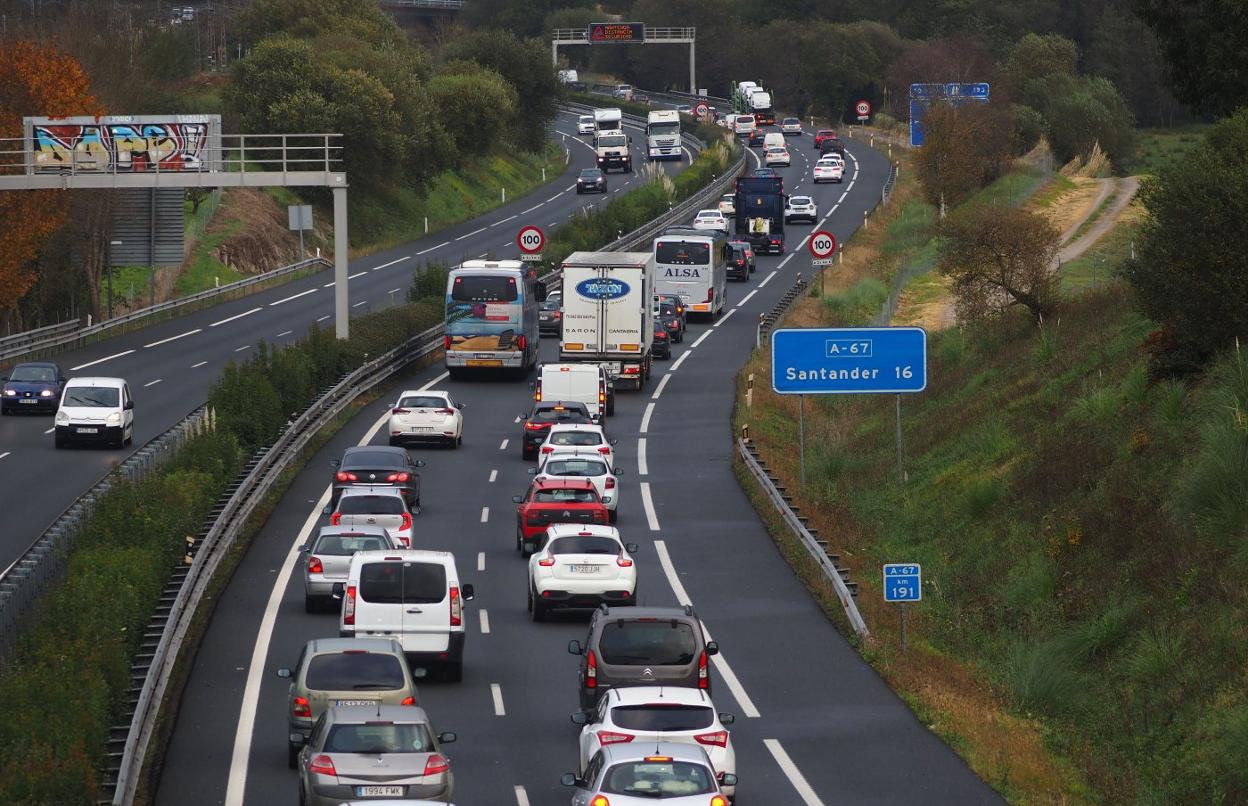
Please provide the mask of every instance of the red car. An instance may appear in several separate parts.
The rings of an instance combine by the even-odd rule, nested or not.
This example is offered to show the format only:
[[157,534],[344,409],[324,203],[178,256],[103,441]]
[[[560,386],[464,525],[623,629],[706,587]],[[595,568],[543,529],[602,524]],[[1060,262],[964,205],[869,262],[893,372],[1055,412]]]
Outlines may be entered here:
[[591,480],[565,478],[561,479],[534,479],[526,495],[512,497],[517,505],[516,547],[526,558],[536,550],[538,540],[550,525],[563,523],[580,524],[609,524],[609,514]]
[[814,139],[814,150],[820,150],[823,142],[826,139],[836,140],[837,136],[835,130],[821,129],[816,132]]

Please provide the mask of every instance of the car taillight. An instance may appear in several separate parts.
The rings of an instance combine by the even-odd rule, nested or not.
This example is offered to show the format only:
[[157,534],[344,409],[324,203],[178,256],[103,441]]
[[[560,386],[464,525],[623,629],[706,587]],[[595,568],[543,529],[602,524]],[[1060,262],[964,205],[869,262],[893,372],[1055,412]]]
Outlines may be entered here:
[[400,706],[416,706],[416,700],[414,696],[409,696],[400,702]]
[[354,625],[355,617],[356,595],[356,586],[347,586],[346,595],[343,606],[343,621],[344,625]]
[[640,374],[640,367],[635,365],[631,365],[623,368],[622,374],[627,375],[636,375]]
[[449,623],[451,627],[462,626],[462,601],[460,595],[460,588],[453,585],[450,589],[450,618]]
[[527,341],[525,335],[518,336],[518,346],[521,351],[526,350]]
[[526,422],[524,425],[525,430],[533,430],[531,431],[541,430],[545,428],[545,424],[536,423],[530,422]]
[[453,415],[455,412],[452,408],[440,408],[435,410],[435,412],[444,415]]
[[412,517],[410,512],[404,512],[401,517],[401,524],[400,529],[401,531],[410,529],[412,526]]
[[311,718],[311,713],[309,701],[303,697],[295,697],[293,703],[292,716],[296,717]]
[[561,319],[562,313],[561,315],[561,311],[555,311],[553,314],[553,318],[556,319]]
[[323,565],[322,561],[319,557],[311,556],[307,562],[307,571],[311,573],[323,573]]
[[353,473],[341,471],[338,471],[335,477],[337,481],[342,482],[350,481],[351,482],[357,481],[357,476]]
[[548,454],[553,453],[554,448],[551,446],[542,446],[542,454]]
[[335,767],[331,757],[327,755],[318,755],[313,759],[308,768],[308,772],[318,774],[335,776],[337,775]]
[[451,346],[452,340],[449,335],[445,335],[443,340],[444,344],[444,350],[449,350]]
[[406,472],[400,472],[398,473],[392,473],[387,476],[387,482],[406,482],[410,480],[410,474]]
[[331,525],[336,526],[340,525],[342,516],[340,512],[334,512],[331,516]]
[[632,742],[635,737],[633,735],[603,730],[597,732],[596,735],[600,745],[604,746],[612,744]]
[[708,659],[707,654],[704,649],[699,656],[698,669],[698,678],[697,687],[701,689],[709,689],[709,672],[707,664]]
[[586,678],[585,684],[587,688],[594,689],[597,687],[597,664],[596,655],[592,649],[588,651],[587,657]]
[[667,339],[667,334],[665,330],[655,331],[655,337],[661,339]]
[[423,775],[427,776],[445,773],[449,770],[449,760],[444,756],[435,753],[430,755],[426,763]]
[[593,513],[593,518],[596,522],[603,523],[608,523],[608,515],[605,508],[601,508]]
[[695,735],[695,739],[699,744],[706,745],[711,745],[721,747],[726,747],[728,736],[727,731],[719,731]]
[[616,479],[612,476],[608,476],[605,483],[605,489],[614,489],[616,486]]
[[544,567],[551,567],[555,565],[555,559],[550,557],[538,559],[538,565]]
[[628,568],[633,566],[633,561],[629,558],[622,554],[617,557],[617,566],[624,568]]
[[608,446],[601,446],[597,449],[599,453],[605,455],[610,454],[612,449]]
[[395,415],[402,414],[407,414],[411,412],[408,409],[402,408],[394,408],[391,413]]

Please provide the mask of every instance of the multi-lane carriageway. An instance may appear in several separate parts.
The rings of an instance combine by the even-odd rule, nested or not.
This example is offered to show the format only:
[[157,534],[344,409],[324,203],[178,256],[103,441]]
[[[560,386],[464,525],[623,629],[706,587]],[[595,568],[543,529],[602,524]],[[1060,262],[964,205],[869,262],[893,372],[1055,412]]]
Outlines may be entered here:
[[[729,283],[730,307],[718,322],[695,324],[642,393],[620,393],[608,430],[616,438],[623,499],[618,526],[627,539],[639,543],[639,596],[644,605],[692,604],[722,651],[714,660],[714,697],[719,709],[733,712],[741,796],[745,804],[975,804],[1001,801],[954,753],[925,728],[837,633],[776,550],[733,475],[730,425],[735,373],[753,346],[756,320],[808,265],[803,239],[810,227],[792,227],[788,255],[759,258],[758,273],[747,283]],[[563,616],[543,625],[530,622],[525,609],[526,564],[514,550],[514,503],[531,478],[519,453],[520,417],[532,401],[523,381],[484,379],[451,382],[437,364],[398,381],[395,388],[448,388],[469,405],[462,449],[415,448],[428,463],[423,476],[425,508],[416,523],[416,546],[454,551],[463,581],[475,584],[477,597],[467,608],[468,635],[463,683],[424,682],[420,696],[439,730],[456,730],[461,740],[450,748],[459,804],[561,804],[570,800],[557,778],[575,767],[576,659],[566,653],[567,640],[584,637],[584,616]],[[331,460],[352,444],[384,443],[385,400],[369,406],[314,457],[283,498],[221,597],[190,673],[156,793],[156,803],[178,806],[294,803],[297,779],[286,763],[286,684],[274,670],[293,663],[306,640],[337,634],[334,614],[305,615],[296,549],[321,522]],[[879,153],[852,143],[846,184],[813,187],[809,179],[813,156],[808,136],[792,144],[794,166],[782,171],[790,191],[815,194],[826,226],[847,239],[880,192],[888,164]],[[545,360],[556,359],[554,339],[542,347]],[[192,363],[200,357],[188,348],[181,362]]]

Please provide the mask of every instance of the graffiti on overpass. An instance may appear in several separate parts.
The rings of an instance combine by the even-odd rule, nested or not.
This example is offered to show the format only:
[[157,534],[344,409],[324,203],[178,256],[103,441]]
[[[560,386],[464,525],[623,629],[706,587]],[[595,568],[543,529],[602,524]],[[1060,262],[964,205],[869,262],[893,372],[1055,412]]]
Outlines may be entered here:
[[36,172],[111,172],[190,171],[202,170],[208,127],[206,123],[111,123],[104,124],[68,125],[40,124],[32,127],[34,165]]

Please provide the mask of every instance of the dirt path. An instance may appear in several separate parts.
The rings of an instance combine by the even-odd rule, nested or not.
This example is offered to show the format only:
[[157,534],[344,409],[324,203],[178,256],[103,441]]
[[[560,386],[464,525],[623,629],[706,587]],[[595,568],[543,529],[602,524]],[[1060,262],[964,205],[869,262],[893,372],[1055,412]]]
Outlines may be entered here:
[[[1101,180],[1116,189],[1117,195],[1112,203],[1087,232],[1075,241],[1064,246],[1059,252],[1058,259],[1059,263],[1067,263],[1077,258],[1089,249],[1117,223],[1117,219],[1134,198],[1139,188],[1139,179],[1135,177],[1127,177],[1122,179],[1110,180]],[[1061,238],[1064,244],[1089,217],[1085,216],[1080,222],[1071,225]],[[1099,197],[1094,206],[1093,211],[1100,206],[1104,197]]]

